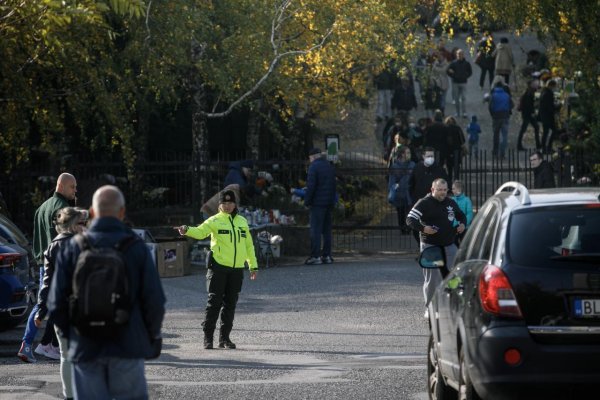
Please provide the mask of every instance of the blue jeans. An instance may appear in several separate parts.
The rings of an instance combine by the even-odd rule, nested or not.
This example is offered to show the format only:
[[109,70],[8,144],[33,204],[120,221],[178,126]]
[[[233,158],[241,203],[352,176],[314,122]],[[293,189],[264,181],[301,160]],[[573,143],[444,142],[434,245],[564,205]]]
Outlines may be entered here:
[[[39,309],[38,303],[36,303],[32,309],[29,315],[24,335],[22,340],[31,346],[32,345],[38,330],[34,323],[35,317]],[[39,299],[39,294],[42,286],[44,273],[44,268],[42,264],[39,268],[39,280],[38,297]]]
[[144,371],[144,359],[130,359],[114,357],[100,357],[91,361],[73,363],[72,368],[74,399],[94,400],[117,399],[148,399],[147,386]]
[[466,83],[457,83],[453,82],[452,89],[452,95],[455,102],[456,111],[456,115],[460,117],[462,115],[466,115]]
[[[313,206],[310,209],[310,227],[311,257],[317,258],[321,256],[331,256],[332,238],[332,206],[329,207]],[[323,248],[321,253],[321,235],[323,238]]]
[[[493,156],[500,156],[500,158],[504,158],[507,146],[507,142],[509,123],[509,117],[505,118],[493,118],[492,122],[493,132]],[[498,147],[499,149],[499,155],[498,152]]]

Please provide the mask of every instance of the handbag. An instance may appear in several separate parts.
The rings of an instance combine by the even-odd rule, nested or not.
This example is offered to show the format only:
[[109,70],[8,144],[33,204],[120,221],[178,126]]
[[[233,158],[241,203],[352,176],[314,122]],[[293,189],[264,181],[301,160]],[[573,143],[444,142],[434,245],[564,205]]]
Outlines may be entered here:
[[483,59],[483,54],[482,52],[478,52],[475,60],[475,64],[480,65],[482,63]]

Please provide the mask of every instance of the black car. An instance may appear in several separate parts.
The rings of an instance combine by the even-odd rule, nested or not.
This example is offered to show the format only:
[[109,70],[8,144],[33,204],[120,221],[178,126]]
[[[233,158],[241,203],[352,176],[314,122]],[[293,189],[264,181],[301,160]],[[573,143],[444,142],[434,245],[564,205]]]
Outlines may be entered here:
[[566,188],[529,191],[522,183],[510,182],[505,184],[481,207],[457,253],[453,267],[448,272],[443,247],[431,247],[424,250],[420,257],[420,265],[424,268],[440,268],[444,277],[428,307],[430,330],[428,361],[429,399],[457,399],[477,399],[567,399],[596,398],[597,384],[600,380],[600,188]]

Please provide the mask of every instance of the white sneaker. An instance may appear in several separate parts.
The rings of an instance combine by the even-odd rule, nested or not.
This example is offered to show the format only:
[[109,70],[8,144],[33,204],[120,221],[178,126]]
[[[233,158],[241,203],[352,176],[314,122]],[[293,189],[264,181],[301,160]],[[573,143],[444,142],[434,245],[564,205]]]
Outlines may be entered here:
[[56,352],[52,345],[53,344],[43,345],[41,343],[35,348],[34,352],[37,354],[42,355],[46,357],[51,359],[58,360],[60,359],[60,354]]
[[52,351],[58,358],[56,359],[60,359],[61,356],[60,351],[60,347],[56,347],[52,345],[50,345],[52,349]]

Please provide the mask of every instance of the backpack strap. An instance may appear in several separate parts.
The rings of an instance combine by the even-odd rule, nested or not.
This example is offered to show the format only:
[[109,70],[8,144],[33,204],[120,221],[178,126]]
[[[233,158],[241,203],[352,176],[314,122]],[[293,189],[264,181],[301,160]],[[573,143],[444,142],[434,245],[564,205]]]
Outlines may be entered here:
[[[128,235],[115,244],[114,247],[117,250],[124,253],[136,242],[141,239],[136,235]],[[89,240],[87,233],[83,232],[85,233],[78,234],[74,236],[75,240],[79,247],[81,252],[82,251],[94,248]]]
[[133,235],[129,235],[125,237],[115,244],[115,249],[123,253],[124,253],[134,244],[139,240],[141,240],[138,235],[134,234]]

